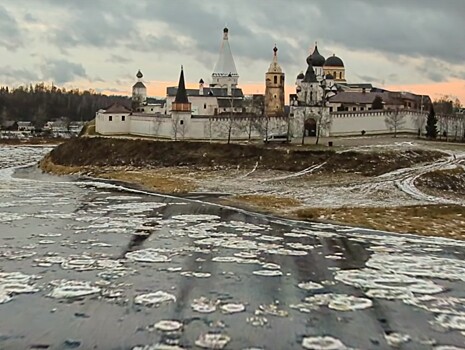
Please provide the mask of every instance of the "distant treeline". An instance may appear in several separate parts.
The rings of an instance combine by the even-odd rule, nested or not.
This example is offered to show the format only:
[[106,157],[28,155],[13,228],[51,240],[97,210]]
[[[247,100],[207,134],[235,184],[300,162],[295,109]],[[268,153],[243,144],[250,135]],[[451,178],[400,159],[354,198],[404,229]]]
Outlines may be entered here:
[[0,124],[7,120],[22,121],[32,121],[35,125],[39,127],[49,120],[54,120],[60,118],[66,118],[71,121],[85,121],[93,119],[97,110],[110,106],[112,103],[117,102],[128,107],[132,105],[129,97],[125,96],[109,96],[101,94],[91,90],[81,91],[77,89],[68,90],[54,86],[48,86],[43,83],[38,84],[28,86],[22,86],[12,89],[5,87],[0,87]]

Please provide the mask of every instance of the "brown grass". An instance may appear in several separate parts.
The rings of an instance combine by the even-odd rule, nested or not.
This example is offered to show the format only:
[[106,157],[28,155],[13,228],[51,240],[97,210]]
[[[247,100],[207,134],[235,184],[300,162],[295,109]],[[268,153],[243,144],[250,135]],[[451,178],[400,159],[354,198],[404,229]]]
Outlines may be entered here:
[[52,162],[50,155],[48,154],[39,162],[39,166],[44,172],[51,173],[57,175],[64,175],[77,174],[83,171],[85,167],[73,166],[66,166],[58,165]]
[[430,236],[440,236],[458,239],[465,239],[465,208],[461,206],[447,205],[433,205],[429,206],[415,206],[388,208],[308,208],[296,210],[294,213],[298,218],[314,220],[319,219],[334,221],[373,229],[405,233],[412,233]]
[[293,198],[287,197],[281,197],[270,195],[237,195],[229,198],[223,201],[223,203],[233,205],[237,205],[251,209],[263,212],[269,212],[277,214],[281,214],[287,211],[292,210],[301,205],[301,202]]
[[139,185],[149,190],[167,194],[179,194],[191,192],[196,190],[196,186],[190,181],[177,176],[174,174],[157,170],[113,170],[95,174],[99,177],[106,179],[116,180]]

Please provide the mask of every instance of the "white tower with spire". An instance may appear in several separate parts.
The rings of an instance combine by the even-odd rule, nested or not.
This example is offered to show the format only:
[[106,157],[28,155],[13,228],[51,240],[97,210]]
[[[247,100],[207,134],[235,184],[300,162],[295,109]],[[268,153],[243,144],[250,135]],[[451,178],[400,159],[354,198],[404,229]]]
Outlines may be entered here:
[[221,46],[220,51],[219,57],[212,74],[212,80],[210,86],[213,87],[217,87],[228,88],[228,91],[231,91],[232,89],[237,87],[238,83],[239,76],[237,72],[235,64],[230,47],[228,38],[229,30],[225,27],[223,31],[223,38]]

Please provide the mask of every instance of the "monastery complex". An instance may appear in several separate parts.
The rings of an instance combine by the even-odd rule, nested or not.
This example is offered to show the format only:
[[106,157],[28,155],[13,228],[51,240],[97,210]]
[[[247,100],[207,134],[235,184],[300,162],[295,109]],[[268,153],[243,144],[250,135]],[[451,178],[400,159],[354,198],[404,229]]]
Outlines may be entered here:
[[133,135],[172,139],[225,140],[240,140],[265,138],[273,134],[287,134],[290,139],[304,136],[337,136],[387,134],[397,132],[416,134],[423,131],[431,101],[429,97],[402,92],[394,92],[374,87],[370,84],[356,84],[347,82],[344,61],[335,55],[326,58],[320,54],[316,43],[312,54],[302,60],[306,67],[295,78],[296,91],[289,96],[289,105],[285,106],[285,73],[278,61],[278,47],[273,47],[271,63],[265,74],[265,95],[245,96],[239,84],[239,76],[230,46],[228,28],[224,28],[219,57],[208,85],[201,78],[197,89],[186,89],[183,66],[180,71],[178,86],[167,88],[166,99],[160,100],[148,97],[141,70],[136,74],[137,80],[132,89],[132,109],[116,104],[104,110],[99,110],[96,115],[96,132],[103,135]]

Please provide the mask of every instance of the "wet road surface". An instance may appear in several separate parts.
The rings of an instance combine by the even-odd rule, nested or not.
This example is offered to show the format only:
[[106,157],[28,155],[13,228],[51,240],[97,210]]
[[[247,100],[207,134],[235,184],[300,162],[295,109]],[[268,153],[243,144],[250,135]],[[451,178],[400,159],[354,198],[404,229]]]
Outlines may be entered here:
[[249,349],[457,349],[465,343],[465,243],[445,239],[383,234],[348,227],[288,221],[208,204],[195,200],[154,195],[103,182],[56,177],[41,174],[34,165],[24,166],[39,159],[48,149],[27,147],[0,147],[0,349],[198,349],[202,348]]

